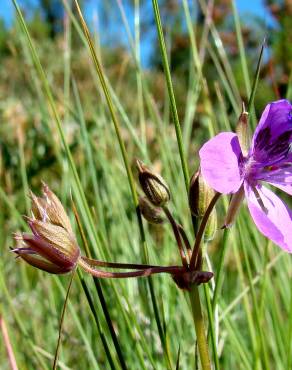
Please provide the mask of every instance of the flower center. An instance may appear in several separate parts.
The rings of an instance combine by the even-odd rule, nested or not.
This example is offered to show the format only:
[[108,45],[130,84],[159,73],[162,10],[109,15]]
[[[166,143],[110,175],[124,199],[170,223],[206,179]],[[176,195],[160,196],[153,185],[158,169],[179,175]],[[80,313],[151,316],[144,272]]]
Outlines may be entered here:
[[254,156],[249,156],[243,159],[243,161],[241,171],[242,171],[242,175],[246,181],[247,181],[251,184],[255,185],[257,181],[256,178],[257,178],[257,174],[259,170],[257,161],[252,157]]

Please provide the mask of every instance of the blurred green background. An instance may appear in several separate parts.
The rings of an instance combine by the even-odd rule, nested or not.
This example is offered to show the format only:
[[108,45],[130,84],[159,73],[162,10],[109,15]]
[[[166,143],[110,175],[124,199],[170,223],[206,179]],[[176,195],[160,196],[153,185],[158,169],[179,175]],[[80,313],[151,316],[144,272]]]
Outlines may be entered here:
[[[27,195],[30,188],[39,195],[42,180],[49,184],[63,202],[72,220],[82,249],[82,244],[74,218],[70,198],[72,192],[92,253],[98,258],[121,262],[142,263],[145,257],[127,178],[111,118],[74,5],[69,1],[54,0],[24,1],[18,2],[46,77],[41,79],[27,36],[10,6],[6,0],[1,2],[0,41],[0,271],[0,315],[6,324],[19,369],[47,369],[51,367],[58,336],[58,324],[69,277],[56,277],[38,271],[14,259],[8,248],[13,245],[12,232],[25,230],[22,214],[29,214],[30,201]],[[242,3],[229,0],[205,1],[159,1],[182,136],[190,174],[198,168],[197,150],[209,137],[223,130],[234,130],[242,101],[248,102],[263,39],[266,43],[250,122],[253,128],[267,102],[292,96],[291,70],[292,56],[292,4],[291,0],[269,1],[243,9]],[[60,369],[106,369],[110,368],[147,369],[175,368],[179,357],[179,369],[196,369],[195,333],[188,302],[168,276],[157,276],[151,280],[101,281],[98,287],[90,277],[84,276],[81,281],[76,277],[65,319]],[[177,145],[151,1],[107,1],[89,2],[82,0],[82,5],[121,127],[121,137],[125,145],[129,161],[135,175],[134,160],[138,157],[164,176],[172,193],[171,209],[177,220],[184,225],[192,241],[193,235]],[[220,369],[291,369],[292,318],[291,257],[281,252],[259,234],[243,206],[237,225],[230,232],[226,256],[223,261],[224,275],[223,289],[213,313]],[[147,254],[152,264],[179,264],[179,258],[169,226],[153,226],[145,224]],[[227,198],[218,207],[218,230],[213,241],[207,244],[209,261],[216,275],[222,246],[222,233],[219,229],[227,204]],[[75,175],[60,135],[44,85],[47,81],[68,147],[77,171]],[[0,341],[0,369],[10,369],[2,334]],[[94,307],[90,306],[83,284],[88,288]],[[114,342],[110,329],[115,328],[118,344]],[[214,287],[211,282],[208,288],[212,294]],[[80,180],[81,189],[76,182],[76,174]],[[203,306],[207,307],[202,289]]]

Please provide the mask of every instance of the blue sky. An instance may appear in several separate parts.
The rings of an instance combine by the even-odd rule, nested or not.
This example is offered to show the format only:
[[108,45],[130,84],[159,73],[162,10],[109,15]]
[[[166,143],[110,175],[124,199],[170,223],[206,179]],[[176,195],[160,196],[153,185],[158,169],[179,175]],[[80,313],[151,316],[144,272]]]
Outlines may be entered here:
[[[236,3],[240,13],[242,14],[245,13],[252,13],[261,16],[262,18],[266,18],[267,16],[267,12],[264,7],[263,5],[263,1],[261,0],[253,0],[251,6],[251,1],[243,0],[236,0]],[[14,8],[13,10],[12,0],[1,0],[0,11],[0,17],[4,19],[7,24],[10,24],[13,18]],[[89,5],[91,8],[94,7],[94,3],[97,1],[91,0]],[[35,0],[30,0],[31,3],[37,3],[37,1]],[[60,4],[61,4],[61,0],[60,0]]]
[[[252,14],[261,17],[266,24],[271,24],[272,20],[269,15],[263,4],[263,0],[253,0],[251,6],[251,1],[247,0],[236,0],[237,7],[240,14],[242,20],[246,14]],[[14,8],[11,0],[0,0],[0,18],[4,19],[6,25],[8,26],[12,23],[14,15]],[[151,47],[153,39],[152,35],[144,36],[141,42],[141,48],[142,64],[146,65],[148,64],[151,52]],[[91,15],[90,20],[92,19],[92,14],[98,7],[103,0],[89,0],[86,7],[85,14]],[[127,39],[126,34],[124,28],[119,34],[119,39],[123,44],[127,44]],[[115,19],[112,23],[116,25],[115,27],[119,27],[120,19]],[[38,0],[29,0],[30,4],[34,5],[38,3]],[[127,16],[133,18],[133,14],[128,13]],[[130,20],[131,25],[133,25],[133,19]],[[22,0],[18,0],[21,5]],[[61,6],[61,0],[60,1],[60,7]]]

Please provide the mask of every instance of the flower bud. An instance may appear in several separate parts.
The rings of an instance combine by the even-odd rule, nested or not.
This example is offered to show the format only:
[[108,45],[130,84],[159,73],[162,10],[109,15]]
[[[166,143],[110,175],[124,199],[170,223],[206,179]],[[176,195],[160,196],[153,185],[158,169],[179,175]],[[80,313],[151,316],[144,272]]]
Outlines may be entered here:
[[56,274],[60,274],[68,272],[75,268],[80,255],[80,251],[68,217],[60,201],[46,184],[43,188],[44,197],[38,197],[31,193],[33,218],[26,218],[32,234],[23,233],[14,237],[17,242],[17,247],[11,250],[28,263],[33,266],[45,271]]
[[247,157],[250,146],[250,136],[248,124],[248,113],[245,109],[245,106],[243,102],[242,105],[242,111],[238,120],[236,128],[236,131],[243,155]]
[[214,208],[209,217],[207,223],[204,234],[204,240],[205,242],[209,242],[213,240],[216,232],[217,230],[217,213],[215,208]]
[[192,177],[190,181],[189,194],[189,205],[192,215],[199,217],[203,217],[211,201],[214,196],[214,190],[210,187],[208,185],[201,174],[199,169]]
[[165,220],[165,218],[161,208],[153,206],[150,202],[149,202],[147,197],[140,197],[139,200],[139,205],[141,213],[143,216],[149,223],[154,224],[162,224]]
[[139,172],[139,181],[143,191],[148,199],[152,204],[156,206],[161,207],[167,203],[170,199],[170,193],[167,185],[162,177],[152,172],[139,160],[135,163],[137,164],[137,168]]

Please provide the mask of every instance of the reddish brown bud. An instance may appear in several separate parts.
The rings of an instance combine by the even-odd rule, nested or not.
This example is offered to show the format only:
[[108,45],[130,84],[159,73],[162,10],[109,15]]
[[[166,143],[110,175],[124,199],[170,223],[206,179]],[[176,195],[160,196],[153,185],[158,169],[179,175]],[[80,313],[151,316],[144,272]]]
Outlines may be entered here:
[[150,169],[146,166],[139,160],[135,163],[137,164],[137,168],[139,172],[139,180],[141,187],[149,201],[154,205],[160,207],[164,206],[170,199],[170,193],[167,185],[164,180],[161,176],[150,171]]
[[24,260],[31,265],[45,271],[56,274],[60,274],[68,272],[75,268],[80,255],[80,251],[68,217],[60,201],[47,185],[44,185],[43,192],[45,197],[38,197],[31,193],[33,218],[27,218],[29,226],[33,234],[24,233],[20,235],[14,236],[17,241],[17,246],[13,251]]
[[153,206],[150,202],[149,202],[147,197],[140,197],[139,200],[139,205],[141,213],[146,220],[150,223],[155,224],[162,224],[165,220],[165,218],[161,208]]

